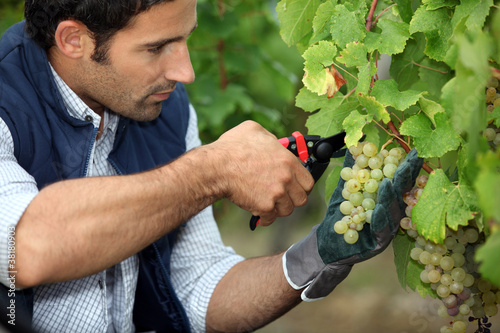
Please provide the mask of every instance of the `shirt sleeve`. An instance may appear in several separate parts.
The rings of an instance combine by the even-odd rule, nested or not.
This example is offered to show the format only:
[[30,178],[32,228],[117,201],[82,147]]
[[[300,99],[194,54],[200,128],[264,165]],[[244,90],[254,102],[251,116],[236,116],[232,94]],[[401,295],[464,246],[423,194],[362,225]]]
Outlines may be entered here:
[[[35,179],[19,165],[14,155],[14,146],[11,133],[5,122],[0,117],[0,282],[7,286],[9,285],[8,276],[8,272],[13,270],[8,261],[16,258],[9,258],[9,253],[15,245],[15,227],[32,199],[37,195],[38,191]],[[10,264],[14,263],[11,260]]]
[[[224,245],[210,206],[192,218],[180,228],[179,234],[172,252],[171,261],[172,283],[179,297],[185,308],[190,321],[193,332],[206,332],[205,321],[208,305],[212,294],[216,286],[223,276],[237,263],[245,259],[236,254],[232,248]],[[201,144],[198,134],[196,115],[192,106],[191,108],[190,121],[186,138],[187,150],[191,149]]]

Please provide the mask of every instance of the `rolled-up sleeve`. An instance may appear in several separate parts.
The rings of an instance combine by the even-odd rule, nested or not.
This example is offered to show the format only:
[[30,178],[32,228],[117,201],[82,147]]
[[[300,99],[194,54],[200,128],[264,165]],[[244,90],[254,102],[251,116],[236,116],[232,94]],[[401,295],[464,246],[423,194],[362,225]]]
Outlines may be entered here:
[[24,170],[18,163],[14,155],[14,146],[11,134],[8,127],[0,117],[0,282],[5,285],[9,285],[9,271],[12,271],[12,265],[15,258],[12,253],[15,246],[15,227],[33,198],[37,195],[38,191],[36,183],[33,177]]
[[[241,256],[237,255],[232,248],[224,245],[210,206],[191,219],[181,227],[172,254],[171,260],[172,282],[175,289],[186,310],[194,332],[205,332],[205,320],[209,302],[215,287],[225,274],[236,264],[245,259]],[[194,109],[191,107],[190,122],[186,138],[187,150],[191,149],[202,143],[199,139]]]

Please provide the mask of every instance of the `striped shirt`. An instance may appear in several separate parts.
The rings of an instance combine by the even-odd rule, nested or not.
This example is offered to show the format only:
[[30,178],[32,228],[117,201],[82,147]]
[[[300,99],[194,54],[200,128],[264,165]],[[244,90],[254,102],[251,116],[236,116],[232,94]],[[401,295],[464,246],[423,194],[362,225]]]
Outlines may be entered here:
[[[34,302],[33,327],[36,332],[135,332],[132,317],[139,262],[137,255],[135,255],[102,272],[76,280],[37,286],[34,290]],[[194,332],[205,332],[205,318],[210,298],[215,287],[228,270],[244,258],[234,253],[232,248],[224,246],[210,206],[181,226],[171,257],[171,278],[173,286],[185,308]],[[31,201],[39,193],[35,181],[18,163],[14,155],[14,146],[11,134],[5,122],[0,118],[0,239],[8,239],[9,233],[16,224]],[[119,116],[109,111],[105,111],[103,121],[104,125],[102,135],[93,145],[87,177],[117,175],[115,170],[106,159],[112,148],[119,119]],[[75,118],[92,122],[97,129],[102,119],[80,99],[52,69],[55,80],[69,114]],[[186,145],[188,150],[200,145],[194,108],[190,105],[190,121],[186,137]],[[0,282],[8,286],[8,241],[0,242]]]

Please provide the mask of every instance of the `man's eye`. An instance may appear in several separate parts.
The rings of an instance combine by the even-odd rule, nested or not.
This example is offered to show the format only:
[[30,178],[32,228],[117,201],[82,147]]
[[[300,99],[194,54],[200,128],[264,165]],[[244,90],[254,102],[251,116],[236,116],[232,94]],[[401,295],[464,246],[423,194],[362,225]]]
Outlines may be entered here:
[[157,54],[161,51],[162,47],[160,46],[156,47],[148,49],[147,48],[147,52],[148,52],[152,54]]

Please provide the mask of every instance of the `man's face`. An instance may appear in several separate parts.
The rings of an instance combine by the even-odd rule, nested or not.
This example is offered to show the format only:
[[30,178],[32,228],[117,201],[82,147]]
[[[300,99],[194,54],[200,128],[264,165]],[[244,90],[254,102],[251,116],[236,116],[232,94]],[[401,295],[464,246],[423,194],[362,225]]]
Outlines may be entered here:
[[194,79],[194,73],[190,60],[186,43],[186,39],[196,27],[196,0],[176,0],[154,6],[134,18],[128,27],[116,33],[110,42],[107,64],[100,64],[90,59],[90,52],[86,57],[80,69],[77,93],[92,108],[98,112],[106,107],[123,116],[140,121],[147,121],[155,119],[161,111],[161,102],[168,98],[170,93],[174,90],[176,82],[191,83]]

